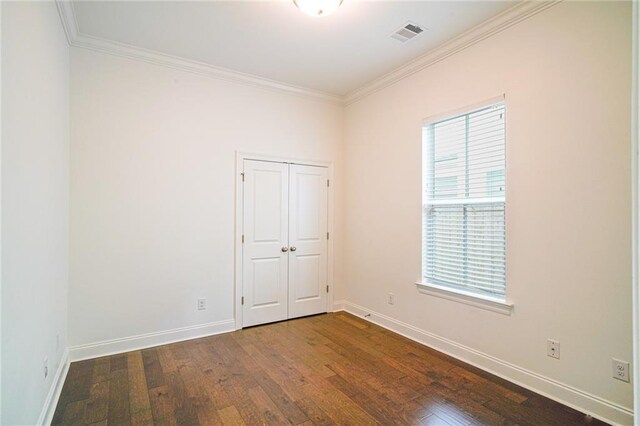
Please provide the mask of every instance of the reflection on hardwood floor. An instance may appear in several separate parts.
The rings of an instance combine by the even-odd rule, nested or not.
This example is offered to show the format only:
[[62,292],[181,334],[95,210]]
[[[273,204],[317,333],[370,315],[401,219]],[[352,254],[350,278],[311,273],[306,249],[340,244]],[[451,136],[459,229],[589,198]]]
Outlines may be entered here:
[[501,424],[540,425],[604,424],[567,407],[346,313],[334,313],[251,328],[240,331],[96,359],[72,363],[54,416],[53,424],[99,424],[256,425],[260,424],[331,425],[406,424],[439,425]]

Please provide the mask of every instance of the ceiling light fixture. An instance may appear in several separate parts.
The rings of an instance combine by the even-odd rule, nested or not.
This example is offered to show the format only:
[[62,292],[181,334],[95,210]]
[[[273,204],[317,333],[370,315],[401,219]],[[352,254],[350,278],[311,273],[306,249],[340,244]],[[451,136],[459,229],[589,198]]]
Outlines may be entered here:
[[318,17],[323,17],[328,15],[334,12],[343,2],[343,0],[293,0],[293,3],[302,11],[307,14],[311,16]]

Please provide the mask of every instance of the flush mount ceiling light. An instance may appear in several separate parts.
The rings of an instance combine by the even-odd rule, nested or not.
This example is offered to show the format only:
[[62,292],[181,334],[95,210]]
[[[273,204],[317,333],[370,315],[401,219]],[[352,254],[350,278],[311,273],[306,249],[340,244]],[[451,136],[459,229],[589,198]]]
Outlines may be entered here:
[[311,16],[318,17],[323,17],[328,15],[337,10],[339,6],[343,3],[343,0],[293,0],[293,3],[302,11],[307,14]]

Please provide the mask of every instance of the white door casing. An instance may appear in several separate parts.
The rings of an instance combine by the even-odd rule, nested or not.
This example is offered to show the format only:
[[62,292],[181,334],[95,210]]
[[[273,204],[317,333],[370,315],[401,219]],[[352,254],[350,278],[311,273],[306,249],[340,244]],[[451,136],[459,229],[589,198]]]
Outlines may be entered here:
[[296,164],[269,160],[263,161],[243,158],[241,164],[243,172],[239,196],[241,244],[239,263],[240,270],[241,320],[238,327],[244,327],[326,312],[328,300],[328,229],[329,225],[328,204],[328,167]]
[[327,311],[327,209],[328,192],[327,168],[292,164],[289,169],[289,301],[289,318],[293,318],[320,313]]
[[244,161],[244,192],[243,233],[244,237],[243,250],[243,327],[287,319],[288,315],[288,251],[281,251],[288,246],[288,165],[282,163],[255,161]]

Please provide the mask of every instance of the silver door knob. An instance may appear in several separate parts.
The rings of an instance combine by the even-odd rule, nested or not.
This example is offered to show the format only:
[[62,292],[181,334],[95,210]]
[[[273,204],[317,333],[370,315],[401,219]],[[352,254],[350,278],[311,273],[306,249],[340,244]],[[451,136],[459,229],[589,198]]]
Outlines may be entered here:
[[291,248],[290,246],[290,251],[293,252],[294,252],[298,249],[294,246],[292,246]]
[[283,252],[287,252],[289,250],[288,247],[285,246],[281,248],[282,253]]

